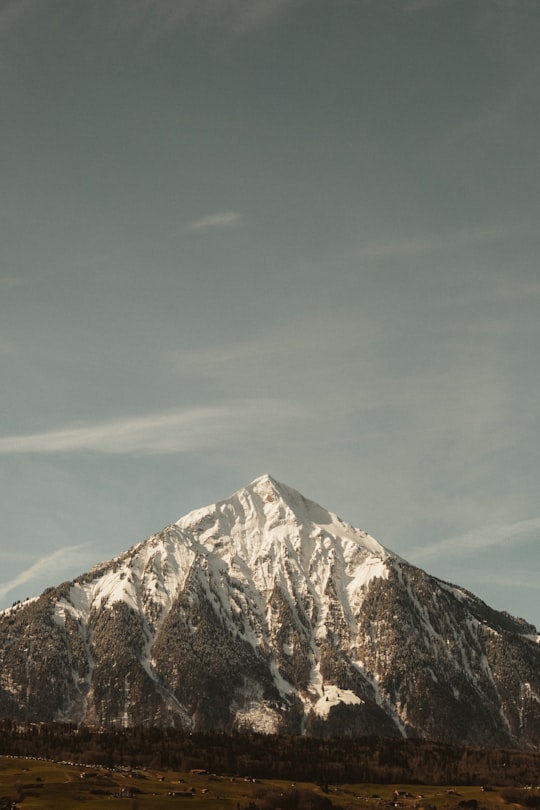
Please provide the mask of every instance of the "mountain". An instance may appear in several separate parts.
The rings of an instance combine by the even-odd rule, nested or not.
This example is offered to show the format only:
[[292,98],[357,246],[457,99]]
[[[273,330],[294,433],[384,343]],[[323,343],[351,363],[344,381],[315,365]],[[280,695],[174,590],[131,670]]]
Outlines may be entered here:
[[0,715],[26,721],[70,721],[94,726],[167,725],[196,730],[255,730],[269,733],[408,736],[487,746],[537,746],[540,739],[540,638],[532,625],[492,609],[470,592],[433,577],[390,552],[365,532],[355,528],[287,486],[264,475],[228,499],[193,512],[109,562],[0,614]]

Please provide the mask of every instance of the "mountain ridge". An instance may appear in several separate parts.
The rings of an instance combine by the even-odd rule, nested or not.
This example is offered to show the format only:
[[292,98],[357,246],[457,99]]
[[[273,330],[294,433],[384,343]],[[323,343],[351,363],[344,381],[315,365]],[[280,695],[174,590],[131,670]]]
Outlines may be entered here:
[[493,609],[464,589],[431,576],[389,551],[371,536],[266,474],[228,498],[189,513],[158,533],[70,582],[47,590],[38,599],[0,613],[0,715],[39,720],[64,720],[96,726],[169,725],[198,730],[255,730],[269,733],[330,734],[377,734],[420,737],[481,744],[535,746],[540,736],[540,647],[534,626]]

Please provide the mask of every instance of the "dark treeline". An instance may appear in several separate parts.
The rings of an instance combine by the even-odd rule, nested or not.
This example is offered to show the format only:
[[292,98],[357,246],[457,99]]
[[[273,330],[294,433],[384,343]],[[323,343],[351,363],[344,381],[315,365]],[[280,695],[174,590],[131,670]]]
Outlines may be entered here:
[[499,750],[458,747],[432,742],[374,737],[350,738],[327,738],[275,736],[251,733],[225,734],[188,733],[170,729],[142,728],[97,730],[60,724],[32,724],[25,727],[4,719],[0,724],[0,754],[119,767],[169,769],[183,771],[199,768],[218,774],[332,783],[360,782],[449,785],[468,784],[474,785],[491,784],[514,787],[540,783],[540,753],[531,751]]

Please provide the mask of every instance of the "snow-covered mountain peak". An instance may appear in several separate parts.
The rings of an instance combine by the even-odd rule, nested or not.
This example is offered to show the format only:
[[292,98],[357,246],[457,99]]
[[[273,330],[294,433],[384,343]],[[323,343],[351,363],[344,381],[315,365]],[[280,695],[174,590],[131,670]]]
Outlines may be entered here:
[[[291,487],[264,474],[225,500],[190,512],[175,523],[128,550],[115,559],[97,566],[75,583],[71,589],[69,611],[77,616],[96,607],[123,602],[135,609],[150,604],[153,621],[165,615],[174,601],[186,586],[191,571],[211,571],[216,582],[221,580],[225,569],[249,592],[259,592],[267,597],[279,586],[294,601],[301,592],[318,603],[322,618],[326,615],[326,588],[333,582],[350,618],[360,610],[366,587],[374,577],[388,577],[388,562],[399,558],[389,552],[366,532],[353,527]],[[228,596],[222,595],[225,612]]]
[[206,547],[221,553],[227,552],[251,559],[269,551],[270,547],[286,546],[299,552],[301,548],[305,551],[315,544],[334,545],[338,540],[347,561],[352,561],[359,553],[373,555],[382,560],[395,556],[386,549],[366,532],[355,528],[341,520],[338,516],[305,497],[295,489],[265,474],[259,477],[227,499],[194,511],[179,519],[175,525],[181,530],[191,533]]
[[269,475],[263,475],[225,500],[197,510],[86,574],[48,590],[36,600],[0,614],[0,713],[19,719],[68,720],[96,725],[173,725],[188,729],[251,729],[271,733],[410,735],[478,744],[535,746],[540,734],[540,638],[533,625],[494,610],[465,589],[437,580],[391,553],[373,538]]

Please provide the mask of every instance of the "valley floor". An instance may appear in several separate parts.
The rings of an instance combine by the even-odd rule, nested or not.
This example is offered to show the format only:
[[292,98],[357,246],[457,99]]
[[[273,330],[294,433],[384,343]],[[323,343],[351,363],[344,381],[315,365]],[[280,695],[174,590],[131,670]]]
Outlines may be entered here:
[[[260,780],[249,777],[221,776],[198,772],[147,770],[113,770],[100,767],[13,757],[0,757],[0,808],[20,807],[26,810],[41,808],[60,810],[79,807],[140,810],[187,806],[197,810],[316,810],[366,810],[395,807],[410,810],[424,808],[428,810],[495,810],[502,807],[515,808],[518,804],[504,800],[509,788],[491,788],[456,786],[347,784],[321,785],[280,780]],[[538,797],[538,791],[532,789],[528,795]]]

